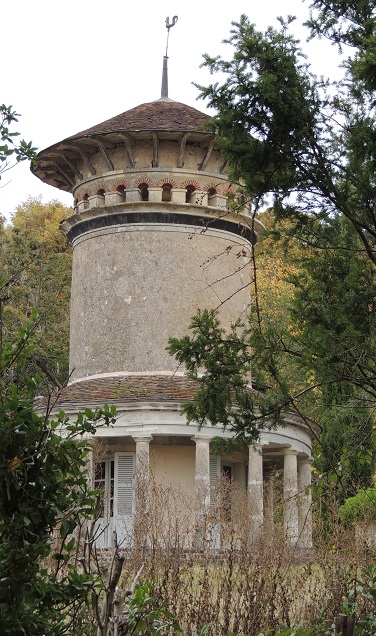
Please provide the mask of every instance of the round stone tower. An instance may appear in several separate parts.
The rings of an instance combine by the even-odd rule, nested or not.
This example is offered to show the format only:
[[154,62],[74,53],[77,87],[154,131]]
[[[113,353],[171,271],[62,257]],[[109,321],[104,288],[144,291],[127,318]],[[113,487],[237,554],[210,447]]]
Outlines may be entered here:
[[165,351],[169,336],[181,336],[187,329],[190,319],[198,308],[221,306],[222,319],[226,324],[247,313],[249,306],[249,262],[251,245],[255,237],[250,228],[250,219],[246,211],[235,215],[228,210],[226,196],[231,186],[224,172],[224,162],[215,146],[213,135],[202,128],[209,117],[190,107],[164,98],[137,107],[99,125],[75,135],[44,151],[39,158],[36,174],[48,182],[73,192],[77,213],[65,221],[62,227],[73,247],[70,356],[72,380],[100,373],[174,371],[177,365]]
[[247,493],[253,532],[258,533],[264,518],[264,484],[275,471],[285,471],[285,531],[290,541],[309,547],[311,540],[309,496],[293,497],[310,484],[311,429],[295,413],[287,414],[284,428],[262,434],[259,449],[240,450],[229,457],[210,454],[213,436],[231,437],[228,431],[186,424],[181,405],[192,399],[197,389],[166,351],[167,339],[187,333],[190,320],[198,308],[219,308],[221,321],[225,326],[248,313],[250,302],[250,254],[262,225],[252,220],[246,209],[233,213],[226,200],[231,187],[213,134],[204,129],[208,116],[188,106],[171,100],[162,92],[162,98],[139,106],[51,146],[40,153],[33,171],[43,181],[74,194],[75,213],[62,223],[62,229],[73,246],[70,355],[71,381],[58,397],[55,405],[73,416],[79,409],[115,403],[119,417],[113,429],[99,429],[97,436],[105,441],[103,455],[95,460],[95,487],[104,489],[104,506],[98,545],[109,546],[114,528],[124,541],[132,523],[138,486],[152,464],[154,478],[186,493],[195,501],[196,521],[210,506],[210,497],[218,477],[223,474]]

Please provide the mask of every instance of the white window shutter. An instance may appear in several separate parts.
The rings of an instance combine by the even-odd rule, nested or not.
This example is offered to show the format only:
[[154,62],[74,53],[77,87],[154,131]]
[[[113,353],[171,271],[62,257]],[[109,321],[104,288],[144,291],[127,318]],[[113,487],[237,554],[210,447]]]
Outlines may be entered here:
[[115,453],[115,498],[114,505],[116,517],[128,516],[132,516],[134,511],[134,481],[135,455],[132,453],[119,453]]
[[216,505],[217,501],[218,487],[218,480],[220,476],[220,456],[210,456],[209,470],[210,472],[210,505],[212,506]]

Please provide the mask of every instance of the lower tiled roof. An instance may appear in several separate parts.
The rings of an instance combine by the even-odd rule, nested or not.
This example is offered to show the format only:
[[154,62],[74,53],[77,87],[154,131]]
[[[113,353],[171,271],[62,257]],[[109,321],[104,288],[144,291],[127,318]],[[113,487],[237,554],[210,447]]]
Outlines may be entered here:
[[[119,402],[183,402],[192,401],[199,387],[199,382],[184,377],[172,375],[154,375],[146,376],[142,375],[101,377],[81,380],[68,385],[50,399],[50,403],[56,408],[72,404],[81,404],[86,405]],[[37,406],[46,402],[46,398],[39,402]]]

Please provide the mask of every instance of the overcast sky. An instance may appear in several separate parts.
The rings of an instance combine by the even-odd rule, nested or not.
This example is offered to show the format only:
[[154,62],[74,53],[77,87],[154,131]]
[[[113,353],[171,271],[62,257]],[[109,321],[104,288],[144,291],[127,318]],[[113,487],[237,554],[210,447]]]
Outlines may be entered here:
[[[199,68],[203,53],[229,55],[231,48],[220,43],[228,36],[232,23],[244,13],[262,30],[276,23],[277,16],[297,15],[295,31],[303,41],[307,34],[299,26],[308,15],[309,3],[298,0],[232,0],[228,2],[188,0],[183,1],[147,0],[136,2],[113,0],[67,0],[58,3],[51,0],[16,0],[3,7],[0,34],[2,50],[0,103],[13,106],[22,116],[14,129],[40,150],[78,132],[145,102],[160,98],[162,61],[166,44],[165,18],[178,15],[178,23],[170,30],[169,51],[169,97],[205,111],[205,102],[196,101],[197,91],[191,82],[208,83],[211,79],[206,70]],[[15,207],[29,196],[42,195],[45,202],[57,198],[68,205],[72,205],[72,196],[44,184],[31,174],[25,162],[3,175],[0,185],[0,213],[9,218]],[[334,73],[337,62],[332,48],[325,42],[309,46],[308,50],[313,69],[317,73]]]

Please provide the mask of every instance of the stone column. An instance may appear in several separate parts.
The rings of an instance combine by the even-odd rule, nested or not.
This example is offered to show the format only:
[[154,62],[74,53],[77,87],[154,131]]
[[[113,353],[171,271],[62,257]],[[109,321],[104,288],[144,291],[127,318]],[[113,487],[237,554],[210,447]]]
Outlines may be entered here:
[[162,188],[160,187],[154,187],[150,186],[148,190],[149,194],[149,201],[154,202],[161,202],[162,200]]
[[[109,522],[108,517],[104,521],[104,523],[97,518],[95,522],[89,521],[84,522],[83,530],[85,538],[85,541],[93,541],[92,546],[99,547],[107,547],[111,544],[108,543],[108,528]],[[94,446],[96,442],[95,438],[92,438],[89,451],[86,458],[87,464],[88,487],[95,490],[96,462],[94,456],[98,454]],[[52,549],[57,552],[59,549],[56,545],[57,534],[53,533],[53,545],[56,546]],[[77,541],[79,541],[78,530],[78,526],[73,535]],[[105,510],[108,510],[106,503],[104,503]],[[100,504],[99,499],[97,499],[97,504]],[[98,512],[97,510],[95,517],[98,513]],[[104,510],[104,516],[106,513]]]
[[133,436],[133,440],[135,441],[136,445],[136,463],[135,468],[136,476],[139,475],[143,478],[144,477],[149,477],[150,464],[149,455],[149,446],[153,436],[149,436]]
[[196,526],[196,543],[197,547],[202,547],[205,535],[206,513],[208,512],[210,505],[210,436],[196,435],[192,438],[196,443],[195,466],[195,504]]
[[312,460],[308,458],[298,462],[298,482],[299,498],[298,503],[299,525],[299,537],[298,546],[304,548],[312,548],[312,503],[311,480],[311,470]]
[[258,540],[261,536],[263,523],[263,473],[262,450],[261,445],[249,446],[248,480],[248,497],[250,521],[250,538],[251,542]]
[[187,193],[186,189],[173,188],[171,192],[171,201],[174,203],[181,204],[185,204],[186,202],[186,193]]
[[208,193],[204,191],[196,190],[192,193],[190,200],[190,203],[193,204],[205,206],[209,205],[208,204]]
[[274,485],[273,476],[269,475],[266,480],[265,485],[265,510],[264,517],[266,525],[268,530],[271,530],[274,522]]
[[124,199],[121,193],[117,191],[113,192],[114,191],[110,192],[105,192],[104,196],[105,198],[105,204],[106,206],[110,205],[114,205],[122,203]]
[[136,505],[136,510],[139,511],[146,508],[150,483],[150,463],[149,446],[153,436],[133,436],[136,446],[135,471],[135,483]]
[[195,442],[196,446],[195,465],[195,486],[196,508],[196,517],[198,512],[208,510],[210,503],[210,436],[197,435],[192,438]]
[[90,449],[87,455],[87,468],[88,484],[90,489],[94,489],[95,473],[95,463],[93,455],[93,447],[96,442],[95,437],[93,440],[92,438],[90,445]]
[[138,188],[127,188],[126,191],[126,201],[129,202],[141,201],[141,194]]
[[242,492],[245,492],[247,487],[246,480],[246,465],[245,461],[240,463],[235,463],[234,466],[234,477],[235,481],[241,488]]
[[105,202],[105,200],[104,195],[92,195],[94,196],[90,196],[88,200],[89,202],[89,207],[91,208],[96,207],[100,207],[104,206]]
[[284,450],[284,527],[286,539],[293,545],[297,543],[299,536],[298,498],[297,462],[297,451],[290,449]]
[[89,201],[87,200],[80,200],[77,205],[77,209],[78,213],[80,213],[89,208]]

